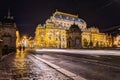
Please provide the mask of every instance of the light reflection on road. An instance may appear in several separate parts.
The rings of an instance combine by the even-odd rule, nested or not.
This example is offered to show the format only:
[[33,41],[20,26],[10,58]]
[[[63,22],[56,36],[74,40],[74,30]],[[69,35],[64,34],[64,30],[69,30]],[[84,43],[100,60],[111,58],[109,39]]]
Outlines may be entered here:
[[0,63],[0,80],[73,80],[71,79],[68,77],[67,77],[59,72],[50,67],[44,63],[31,56],[31,54],[26,51],[21,51],[17,50],[17,52],[8,56],[2,61]]
[[26,68],[27,70],[26,63],[26,52],[25,51],[21,51],[17,50],[17,52],[16,52],[13,64],[15,65],[13,65],[16,69],[17,70],[21,70],[19,71],[18,72],[18,73],[23,74],[23,72]]
[[111,55],[120,56],[120,50],[87,50],[79,49],[81,50],[68,49],[37,49],[34,51],[39,52],[56,52],[61,53],[59,52],[64,53],[69,53],[80,54],[93,55]]

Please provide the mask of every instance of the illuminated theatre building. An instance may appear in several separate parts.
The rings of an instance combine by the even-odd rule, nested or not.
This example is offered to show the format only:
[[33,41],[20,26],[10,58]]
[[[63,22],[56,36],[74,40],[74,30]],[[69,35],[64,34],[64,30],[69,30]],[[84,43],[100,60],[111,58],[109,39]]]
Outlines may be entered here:
[[42,26],[41,24],[38,25],[35,32],[35,46],[39,48],[86,48],[88,47],[89,49],[90,44],[92,44],[91,47],[92,48],[96,46],[97,44],[97,46],[106,47],[107,45],[107,35],[103,33],[101,33],[100,34],[99,29],[95,28],[91,28],[87,29],[86,27],[87,25],[85,21],[83,19],[79,18],[78,19],[78,15],[75,15],[62,12],[58,11],[57,10],[54,14],[53,12],[53,16],[49,17],[51,18],[47,20],[46,21],[45,25]]

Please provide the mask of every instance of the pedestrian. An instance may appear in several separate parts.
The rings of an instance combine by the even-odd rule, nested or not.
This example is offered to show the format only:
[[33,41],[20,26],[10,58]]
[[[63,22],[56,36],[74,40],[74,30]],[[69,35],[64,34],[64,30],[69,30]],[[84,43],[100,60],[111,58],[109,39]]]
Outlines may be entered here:
[[23,46],[23,52],[25,50],[25,46]]
[[19,49],[20,52],[22,48],[22,47],[20,44]]

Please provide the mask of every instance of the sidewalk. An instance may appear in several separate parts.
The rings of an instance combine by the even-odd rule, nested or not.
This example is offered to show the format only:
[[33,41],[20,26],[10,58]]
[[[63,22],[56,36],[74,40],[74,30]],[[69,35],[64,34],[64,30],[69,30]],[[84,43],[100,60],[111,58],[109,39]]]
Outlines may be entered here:
[[16,52],[11,52],[13,53],[10,53],[7,55],[2,56],[0,59],[0,61],[1,61],[8,56]]
[[74,80],[68,77],[69,76],[64,75],[61,73],[52,68],[43,62],[36,59],[32,56],[31,55],[31,54],[25,51],[26,52],[19,52],[14,54],[10,54],[3,57],[4,60],[0,62],[0,80]]

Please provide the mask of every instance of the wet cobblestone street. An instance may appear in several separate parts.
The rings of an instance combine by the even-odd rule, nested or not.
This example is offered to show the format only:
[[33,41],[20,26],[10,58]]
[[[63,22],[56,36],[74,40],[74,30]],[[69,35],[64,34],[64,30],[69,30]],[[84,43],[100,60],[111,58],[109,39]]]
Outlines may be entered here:
[[1,61],[0,62],[0,80],[73,80],[64,75],[54,69],[50,67],[46,64],[36,59],[28,53],[26,52],[17,52],[16,54],[12,54]]

